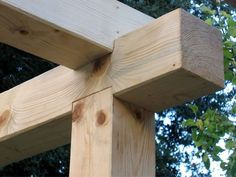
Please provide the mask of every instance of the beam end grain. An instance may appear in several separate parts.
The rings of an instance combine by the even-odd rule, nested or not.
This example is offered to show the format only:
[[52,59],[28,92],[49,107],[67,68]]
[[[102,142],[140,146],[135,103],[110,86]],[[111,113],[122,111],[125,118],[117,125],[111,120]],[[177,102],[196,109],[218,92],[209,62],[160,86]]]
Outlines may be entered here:
[[214,27],[210,26],[198,18],[191,16],[185,11],[181,9],[181,38],[182,60],[182,67],[186,70],[214,84],[220,88],[224,88],[224,75],[223,52],[222,37],[220,31]]
[[59,64],[75,69],[93,60],[112,52],[114,40],[119,37],[152,21],[152,18],[115,0],[93,0],[89,1],[79,0],[55,0],[51,1],[45,0],[36,1],[26,0],[0,0],[0,41],[53,62]]
[[114,90],[114,94],[118,97],[129,102],[143,107],[149,110],[156,111],[160,111],[166,108],[178,105],[183,103],[211,93],[223,88],[224,84],[223,52],[220,32],[214,28],[209,26],[204,22],[180,9],[178,9],[161,17],[150,24],[144,27],[126,35],[116,40],[114,51],[112,54],[112,70],[111,77],[113,81]]

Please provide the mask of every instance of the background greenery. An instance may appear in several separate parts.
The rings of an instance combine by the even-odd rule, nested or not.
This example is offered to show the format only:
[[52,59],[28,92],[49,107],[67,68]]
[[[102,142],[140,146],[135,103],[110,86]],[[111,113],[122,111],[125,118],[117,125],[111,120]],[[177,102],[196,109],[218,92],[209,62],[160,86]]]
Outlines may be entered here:
[[[219,164],[221,169],[225,172],[225,176],[236,177],[236,106],[235,102],[236,66],[236,45],[235,41],[236,33],[235,9],[223,2],[204,0],[121,0],[121,1],[147,14],[156,18],[177,8],[182,8],[205,21],[210,25],[217,27],[223,33],[225,70],[225,74],[227,90],[200,98],[190,103],[166,110],[157,114],[156,119],[156,134],[157,138],[156,143],[156,176],[164,177],[181,176],[181,166],[185,167],[188,173],[192,176],[212,176],[212,168],[213,164]],[[3,44],[0,44],[0,93],[42,73],[56,66],[56,65]],[[34,177],[51,176],[68,176],[69,160],[69,156],[70,146],[66,145],[55,150],[12,164],[0,169],[0,176],[30,176]],[[226,160],[220,155],[227,151],[230,157]]]

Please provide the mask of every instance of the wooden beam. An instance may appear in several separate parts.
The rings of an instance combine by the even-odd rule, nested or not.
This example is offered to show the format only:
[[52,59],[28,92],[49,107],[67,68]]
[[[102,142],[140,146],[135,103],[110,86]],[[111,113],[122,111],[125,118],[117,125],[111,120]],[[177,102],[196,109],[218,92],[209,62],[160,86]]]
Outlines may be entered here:
[[224,87],[224,77],[223,54],[222,40],[220,32],[215,28],[211,27],[199,19],[189,14],[183,10],[179,9],[161,17],[154,22],[144,27],[126,35],[116,40],[114,51],[112,55],[112,72],[109,74],[113,82],[114,94],[118,97],[129,102],[143,107],[149,110],[156,111],[160,111],[166,108],[178,105],[185,102],[213,92]]
[[72,129],[70,172],[70,177],[75,177],[79,176],[88,177],[101,176],[112,177],[123,176],[121,177],[155,176],[155,148],[154,113],[145,110],[128,104],[114,98],[112,94],[112,88],[107,89],[89,96],[78,101],[73,104]]
[[115,0],[92,0],[88,1],[82,0],[55,0],[51,1],[45,0],[36,1],[26,0],[0,0],[0,41],[53,62],[64,65],[70,68],[75,69],[91,61],[111,52],[112,52],[114,40],[121,36],[146,24],[154,19]]
[[[0,167],[11,163],[20,160],[27,158],[45,151],[53,149],[62,145],[69,144],[71,136],[71,119],[70,115],[68,115],[56,120],[54,118],[50,121],[39,124],[37,126],[31,127],[30,126],[24,129],[13,134],[9,134],[9,136],[3,137],[0,138],[0,150],[1,154],[0,159]],[[16,124],[16,131],[20,124],[18,121]],[[30,124],[30,121],[26,122]],[[0,130],[2,127],[0,125]],[[10,127],[13,128],[15,127]]]
[[85,66],[77,71],[72,70],[62,66],[53,69],[6,92],[0,94],[0,149],[1,153],[0,160],[0,167],[8,164],[31,156],[62,145],[70,142],[71,126],[71,122],[72,102],[78,99],[112,86],[105,73],[110,65],[109,57],[103,60],[107,62],[101,65],[97,62],[94,62]]
[[[192,99],[211,93],[223,87],[224,83],[223,62],[223,56],[220,32],[203,22],[182,10],[179,9],[175,11],[165,15],[154,22],[136,31],[130,33],[116,40],[115,45],[114,52],[101,59],[84,66],[76,71],[71,70],[61,66],[16,87],[0,95],[0,142],[2,143],[8,139],[13,138],[17,138],[21,133],[25,132],[29,139],[33,139],[30,132],[37,127],[42,130],[42,139],[44,138],[43,131],[45,131],[43,126],[49,122],[56,122],[63,118],[71,116],[71,103],[77,100],[112,86],[114,96],[133,104],[144,108],[153,112],[162,110],[169,107],[181,104]],[[46,138],[57,139],[61,137],[55,133]],[[0,160],[0,165],[6,164],[11,162],[6,160]],[[58,132],[60,130],[56,125],[52,131]],[[14,153],[8,153],[4,153],[8,156],[14,156]],[[23,153],[19,150],[14,152],[16,153]],[[42,146],[41,151],[45,150]]]

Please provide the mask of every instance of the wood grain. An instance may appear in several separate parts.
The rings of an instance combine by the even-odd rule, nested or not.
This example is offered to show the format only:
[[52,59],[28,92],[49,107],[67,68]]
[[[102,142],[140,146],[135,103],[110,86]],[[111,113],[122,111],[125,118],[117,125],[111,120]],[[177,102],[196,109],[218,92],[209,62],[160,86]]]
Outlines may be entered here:
[[146,110],[140,107],[135,106],[125,102],[118,99],[114,98],[113,116],[112,153],[112,177],[131,177],[129,176],[138,177],[155,177],[155,133],[154,129],[155,125],[154,120],[154,113]]
[[[215,29],[209,26],[204,22],[179,9],[165,15],[152,23],[140,29],[126,35],[116,40],[114,51],[112,54],[83,66],[76,71],[60,66],[12,89],[0,95],[0,142],[4,142],[14,137],[17,142],[17,137],[25,132],[25,139],[34,139],[31,133],[33,130],[50,122],[56,122],[70,115],[72,110],[72,102],[78,100],[105,89],[111,86],[114,95],[120,99],[146,109],[152,112],[165,109],[213,92],[223,87],[223,58],[220,33]],[[16,161],[23,157],[15,155],[12,158],[12,153],[7,153],[10,159]],[[46,140],[60,138],[60,135],[51,133]],[[45,128],[40,131],[42,136],[39,142],[43,142]],[[0,160],[1,165],[5,165],[11,161]],[[27,144],[33,147],[37,140],[36,138],[34,142]],[[59,131],[58,127],[54,126],[52,131]],[[38,152],[42,152],[45,150],[42,145]],[[16,152],[24,154],[21,150]],[[10,148],[4,148],[8,152]],[[72,119],[66,119],[68,122]],[[56,144],[52,143],[51,147]]]
[[91,61],[111,52],[113,48],[113,41],[119,37],[152,21],[152,18],[115,0],[92,0],[88,1],[82,0],[55,0],[51,1],[45,0],[36,1],[26,0],[0,0],[0,41],[56,63],[75,69]]
[[120,176],[125,177],[133,177],[144,176],[148,177],[155,176],[155,152],[154,113],[146,111],[144,109],[133,106],[113,98],[112,89],[110,88],[103,91],[93,94],[74,103],[73,110],[72,136],[71,147],[70,177],[75,177],[79,176],[88,177],[104,176],[109,177],[116,177]]
[[72,102],[78,99],[96,92],[111,86],[109,81],[105,79],[107,68],[109,66],[109,62],[108,58],[104,58],[101,62],[94,62],[76,71],[60,66],[41,75],[10,90],[1,94],[0,95],[0,150],[2,155],[0,157],[0,167],[8,164],[45,151],[70,142]]
[[2,141],[2,137],[7,138],[5,135],[9,134],[13,134],[18,131],[27,129],[27,127],[32,127],[40,125],[43,122],[51,121],[62,117],[71,113],[71,106],[72,102],[82,97],[111,86],[109,81],[105,77],[106,70],[109,66],[109,62],[108,58],[104,58],[104,63],[94,62],[76,71],[60,66],[45,73],[12,89],[1,94],[0,95],[0,109],[1,121],[0,138]]
[[189,14],[183,10],[178,9],[161,17],[150,24],[129,34],[123,36],[116,40],[114,50],[112,54],[112,62],[110,76],[113,82],[114,94],[118,97],[129,102],[143,107],[149,110],[156,111],[160,111],[166,108],[178,105],[180,104],[211,93],[224,87],[224,77],[223,54],[222,40],[220,32],[199,19]]
[[48,121],[31,128],[27,127],[25,130],[18,132],[4,140],[0,139],[0,165],[1,167],[16,161],[31,157],[42,152],[53,149],[60,146],[70,143],[71,131],[71,114],[66,115],[68,116],[64,116],[60,119]]
[[71,146],[70,171],[70,177],[79,177],[77,176],[90,177],[101,176],[107,177],[111,176],[111,165],[112,143],[112,104],[113,106],[112,92],[111,88],[110,88],[87,97],[78,101],[74,103],[73,116]]

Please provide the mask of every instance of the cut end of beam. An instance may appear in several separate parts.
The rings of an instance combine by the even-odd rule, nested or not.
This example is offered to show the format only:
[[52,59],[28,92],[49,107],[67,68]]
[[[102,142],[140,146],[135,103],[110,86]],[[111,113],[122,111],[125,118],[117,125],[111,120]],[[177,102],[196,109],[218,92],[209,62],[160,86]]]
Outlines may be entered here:
[[113,54],[112,61],[114,69],[112,75],[113,81],[118,84],[114,89],[115,95],[122,99],[145,108],[152,111],[160,111],[166,108],[178,105],[183,103],[214,92],[224,87],[224,78],[223,55],[222,45],[220,32],[199,19],[189,14],[183,10],[178,9],[161,17],[152,23],[140,29],[126,35],[116,40],[115,47]]

